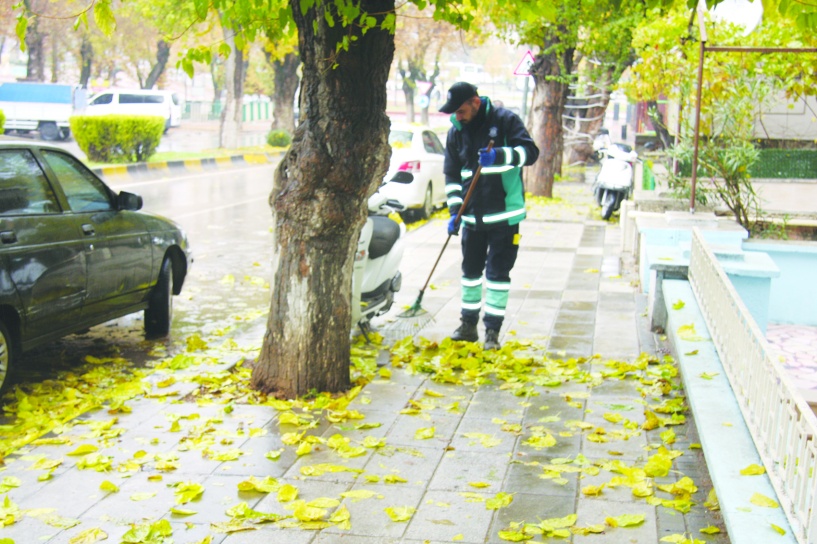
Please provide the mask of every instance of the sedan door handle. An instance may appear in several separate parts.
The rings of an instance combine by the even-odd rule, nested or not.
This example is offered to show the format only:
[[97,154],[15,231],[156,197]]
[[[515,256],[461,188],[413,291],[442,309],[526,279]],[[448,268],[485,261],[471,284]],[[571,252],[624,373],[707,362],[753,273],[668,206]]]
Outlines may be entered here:
[[83,233],[87,236],[91,236],[95,234],[95,230],[93,226],[89,224],[84,224],[81,226]]
[[0,241],[4,244],[9,244],[16,243],[17,241],[16,233],[13,231],[4,231],[0,233]]

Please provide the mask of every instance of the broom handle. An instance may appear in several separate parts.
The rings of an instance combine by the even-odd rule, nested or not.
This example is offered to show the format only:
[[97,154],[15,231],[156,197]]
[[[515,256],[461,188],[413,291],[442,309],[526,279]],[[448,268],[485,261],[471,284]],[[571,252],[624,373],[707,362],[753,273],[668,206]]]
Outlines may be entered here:
[[[482,166],[483,165],[479,164],[475,173],[474,178],[471,183],[462,204],[457,213],[455,223],[459,223],[462,215],[469,201],[473,191],[481,174]],[[435,270],[453,234],[449,234],[437,258],[425,283],[420,291],[421,298],[425,290],[428,286]],[[490,151],[493,147],[494,141],[490,140],[486,150]]]

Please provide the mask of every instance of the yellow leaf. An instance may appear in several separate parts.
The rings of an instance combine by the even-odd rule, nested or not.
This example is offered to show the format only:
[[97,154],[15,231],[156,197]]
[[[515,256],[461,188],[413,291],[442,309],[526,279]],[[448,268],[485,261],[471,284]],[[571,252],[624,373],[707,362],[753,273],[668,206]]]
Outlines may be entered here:
[[255,491],[263,493],[269,493],[278,489],[279,489],[280,485],[276,479],[268,476],[261,480],[253,476],[237,484],[239,491]]
[[176,504],[185,504],[199,497],[204,491],[204,486],[195,482],[188,481],[184,482],[180,482],[175,485],[176,489],[175,491],[176,497]]
[[602,492],[606,484],[602,484],[597,486],[590,485],[586,486],[581,489],[582,493],[587,496],[599,496]]
[[427,389],[424,390],[424,395],[432,397],[441,398],[445,396],[445,395],[435,391]]
[[412,507],[405,506],[403,507],[388,507],[384,509],[388,516],[395,522],[406,522],[412,517],[416,510]]
[[120,489],[112,482],[107,481],[109,480],[105,480],[99,485],[99,489],[103,491],[107,491],[109,493],[116,493]]
[[508,506],[512,503],[513,499],[513,495],[504,492],[500,492],[494,497],[486,500],[486,509],[491,510],[497,510]]
[[702,341],[705,339],[698,335],[696,331],[694,323],[684,325],[680,326],[677,331],[680,339],[685,341],[692,342]]
[[601,524],[598,524],[585,527],[571,527],[571,533],[579,535],[586,536],[589,534],[600,534],[604,532],[605,526]]
[[430,439],[434,437],[436,429],[435,427],[430,427],[426,428],[422,428],[418,429],[415,433],[414,438],[420,440]]
[[296,450],[296,455],[300,457],[304,455],[309,455],[312,451],[312,445],[307,442],[301,442]]
[[351,515],[347,508],[343,504],[330,516],[329,521],[332,523],[336,524],[339,528],[348,530],[351,529],[351,522],[350,524]]
[[765,467],[755,464],[751,464],[746,467],[740,471],[740,474],[745,476],[754,475],[760,475],[765,474],[766,470]]
[[300,469],[300,473],[305,476],[319,476],[326,473],[343,472],[363,473],[362,469],[356,469],[341,465],[335,465],[324,463],[320,464],[303,466]]
[[786,530],[781,527],[774,524],[770,523],[772,529],[782,536],[786,534]]
[[313,500],[308,503],[307,502],[307,506],[318,508],[323,508],[325,509],[334,508],[340,505],[340,501],[336,499],[332,498],[321,497]]
[[384,482],[388,484],[401,483],[407,483],[408,480],[395,474],[387,474],[383,479]]
[[709,535],[721,533],[721,531],[718,527],[712,526],[708,526],[708,527],[700,529],[700,532],[706,534],[711,534]]
[[293,513],[294,517],[303,522],[318,521],[323,519],[326,515],[326,510],[322,508],[313,507],[303,503],[296,507]]
[[359,500],[366,499],[374,497],[382,498],[382,496],[375,492],[370,490],[361,489],[357,490],[353,490],[341,493],[341,497],[345,498],[349,498],[355,500]]
[[469,485],[475,488],[486,488],[491,486],[491,484],[486,482],[468,482]]
[[152,498],[157,494],[154,492],[142,492],[140,493],[135,493],[130,496],[130,500],[137,502],[147,500]]
[[605,520],[606,524],[612,527],[627,527],[641,525],[645,520],[645,515],[641,514],[626,514],[615,517],[607,517]]
[[63,461],[62,459],[52,460],[42,456],[39,460],[29,467],[30,470],[50,470],[55,468],[61,465]]
[[281,454],[283,451],[283,449],[279,449],[277,450],[272,450],[268,451],[265,455],[266,458],[272,461],[278,461],[280,458]]
[[98,451],[99,448],[97,446],[90,444],[85,444],[78,447],[73,451],[66,455],[75,456],[84,455]]
[[679,299],[679,300],[676,301],[672,306],[674,310],[679,310],[685,307],[685,302]]
[[543,435],[531,436],[530,438],[523,442],[523,444],[533,447],[535,449],[539,449],[548,448],[556,445],[556,439],[549,433]]
[[280,502],[287,502],[295,500],[298,496],[299,492],[298,488],[290,484],[285,484],[280,487],[277,493],[277,500]]
[[778,508],[779,504],[773,499],[762,494],[755,492],[750,499],[750,502],[758,506],[770,508]]
[[170,510],[171,514],[183,516],[193,515],[197,513],[197,511],[189,509],[185,509],[174,507],[173,506]]
[[90,528],[83,531],[74,536],[69,540],[69,544],[92,544],[99,541],[108,539],[108,535],[101,528],[96,527],[94,528]]
[[513,542],[520,542],[530,540],[534,538],[533,535],[528,535],[523,531],[519,531],[503,530],[498,532],[498,535],[501,540]]

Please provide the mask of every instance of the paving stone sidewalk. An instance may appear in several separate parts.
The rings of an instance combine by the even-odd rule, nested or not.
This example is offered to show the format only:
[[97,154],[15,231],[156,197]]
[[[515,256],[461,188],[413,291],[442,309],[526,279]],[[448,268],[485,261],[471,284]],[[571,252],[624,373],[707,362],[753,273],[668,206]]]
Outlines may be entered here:
[[[634,362],[642,352],[662,358],[665,349],[648,329],[644,297],[638,293],[634,272],[620,265],[620,226],[600,220],[592,205],[589,184],[558,184],[556,191],[566,202],[558,205],[536,204],[522,227],[522,240],[501,340],[524,343],[526,355],[542,363],[573,360],[589,379],[565,381],[560,386],[532,386],[533,395],[514,395],[519,388],[497,379],[487,384],[434,382],[430,375],[387,366],[391,376],[370,382],[347,408],[362,413],[369,428],[358,428],[355,421],[333,423],[321,416],[307,433],[326,440],[338,434],[359,445],[367,437],[382,438],[386,445],[347,460],[322,443],[300,458],[281,438],[296,428],[281,423],[278,409],[235,402],[227,412],[223,405],[189,402],[197,386],[178,379],[177,392],[184,402],[142,397],[130,402],[131,412],[119,414],[116,426],[127,430],[115,439],[99,442],[100,453],[112,457],[112,469],[106,472],[78,468],[79,457],[67,455],[80,443],[32,446],[7,458],[0,479],[13,475],[21,481],[3,494],[16,505],[17,521],[2,528],[4,505],[0,501],[0,538],[19,543],[69,543],[82,532],[97,527],[116,543],[136,524],[168,520],[174,543],[272,543],[501,542],[526,524],[576,514],[575,528],[587,528],[552,541],[577,543],[655,543],[672,534],[716,544],[729,542],[719,513],[703,506],[712,487],[707,470],[690,413],[683,424],[644,430],[647,408],[662,403],[655,391],[665,383],[653,375],[657,364],[623,373],[618,362]],[[403,263],[404,283],[396,309],[380,323],[385,338],[398,338],[407,331],[440,343],[459,324],[459,239],[452,241],[422,302],[435,319],[417,331],[393,315],[414,301],[445,239],[445,221],[437,219],[409,234]],[[269,476],[297,488],[301,500],[336,499],[351,513],[349,527],[340,522],[319,530],[289,528],[273,523],[253,525],[251,530],[224,532],[229,510],[242,502],[259,512],[293,515],[278,494],[239,490],[238,483]],[[637,497],[633,487],[666,501],[682,498],[654,486],[670,486],[686,476],[697,486],[687,513]],[[650,478],[639,472],[667,441],[666,448],[680,453],[665,476]],[[177,506],[175,493],[178,482],[200,483],[205,490],[197,500]],[[48,480],[37,480],[43,471],[29,469],[41,457],[64,460]],[[81,523],[62,530],[35,509],[50,509],[57,515]],[[212,438],[209,456],[189,444],[193,433]],[[614,527],[612,519],[626,514],[644,517],[632,527]],[[238,449],[243,453],[235,460],[217,461],[211,452]],[[86,414],[88,425],[112,418],[103,410]],[[175,470],[160,471],[157,459],[178,457]],[[512,495],[511,504],[492,510],[489,501]],[[530,438],[550,435],[556,443],[543,448]],[[106,492],[99,487],[105,479],[117,485],[119,492]],[[394,521],[386,510],[406,512],[406,521]],[[434,428],[433,437],[420,440],[417,431]],[[314,470],[322,465],[348,468],[340,472]],[[129,461],[140,465],[137,470],[115,470]],[[246,335],[262,335],[263,319]],[[701,528],[720,527],[720,534],[702,534]],[[550,541],[546,527],[533,541]],[[280,458],[272,461],[266,453],[281,450]],[[329,505],[325,519],[338,508]],[[190,513],[172,513],[174,506]],[[170,431],[175,421],[181,431]]]

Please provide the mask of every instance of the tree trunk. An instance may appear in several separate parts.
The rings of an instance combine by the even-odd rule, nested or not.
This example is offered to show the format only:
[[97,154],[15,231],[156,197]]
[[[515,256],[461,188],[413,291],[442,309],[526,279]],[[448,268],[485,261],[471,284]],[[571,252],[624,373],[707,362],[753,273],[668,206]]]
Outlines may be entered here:
[[[357,240],[365,217],[365,201],[386,173],[390,152],[388,142],[389,120],[385,113],[387,99],[386,84],[394,52],[394,35],[380,27],[383,18],[394,11],[394,0],[361,0],[360,8],[377,18],[377,25],[351,43],[349,50],[336,55],[336,46],[350,30],[337,24],[330,28],[320,8],[311,7],[303,14],[298,0],[291,0],[291,7],[299,33],[299,53],[304,66],[301,88],[302,118],[290,148],[278,168],[270,199],[275,219],[275,274],[269,321],[260,356],[253,371],[252,384],[259,390],[290,398],[316,391],[340,392],[350,387],[350,351],[352,267]],[[318,4],[334,10],[334,3]],[[341,18],[333,12],[335,22]]]
[[87,33],[83,33],[80,49],[80,77],[79,84],[83,89],[87,89],[89,81],[91,76],[94,52],[91,44],[89,35]]
[[152,67],[150,72],[147,77],[143,87],[145,89],[152,89],[157,83],[159,79],[163,74],[170,55],[170,47],[168,43],[161,39],[157,43],[156,63]]
[[406,123],[414,123],[415,119],[414,99],[415,93],[415,87],[410,84],[408,80],[404,76],[402,89],[405,97],[406,111]]
[[[293,135],[295,128],[294,103],[299,81],[297,70],[301,62],[299,55],[295,53],[289,53],[282,58],[271,62],[274,72],[274,88],[272,98],[274,116],[270,130],[285,130]],[[268,62],[271,56],[266,51]]]
[[581,101],[584,108],[574,110],[572,114],[576,119],[572,130],[585,137],[577,140],[569,147],[568,164],[587,163],[593,154],[593,135],[597,134],[604,122],[604,116],[610,101],[612,86],[612,78],[615,67],[610,67],[604,73],[600,81],[595,82],[586,89],[591,98]]
[[225,87],[227,91],[224,105],[221,114],[219,136],[219,146],[223,148],[239,148],[242,119],[243,85],[244,86],[245,65],[242,51],[236,47],[234,36],[235,30],[227,27],[222,23],[224,29],[225,41],[230,47],[232,53],[225,61]]
[[647,112],[652,126],[664,147],[666,149],[673,147],[673,139],[669,132],[669,131],[665,124],[664,118],[658,107],[657,101],[647,101]]
[[45,35],[40,32],[39,27],[39,18],[34,16],[28,26],[26,32],[25,41],[28,55],[26,80],[44,82],[45,80],[45,60],[44,47]]
[[556,49],[559,33],[556,29],[553,36],[546,38],[542,54],[536,59],[531,69],[535,84],[532,108],[532,127],[531,134],[540,151],[540,156],[530,169],[526,180],[527,188],[534,196],[553,197],[553,185],[556,175],[561,175],[563,158],[563,139],[562,118],[569,88],[567,79],[571,71],[574,48],[569,47],[560,53],[547,52]]
[[57,34],[52,32],[50,35],[51,47],[51,83],[57,83],[59,80],[59,46],[57,38]]

